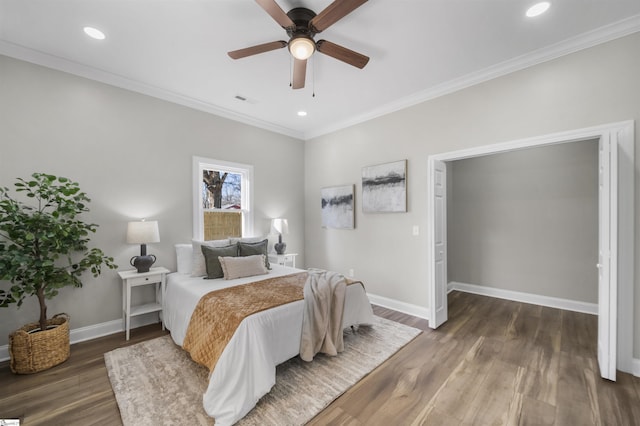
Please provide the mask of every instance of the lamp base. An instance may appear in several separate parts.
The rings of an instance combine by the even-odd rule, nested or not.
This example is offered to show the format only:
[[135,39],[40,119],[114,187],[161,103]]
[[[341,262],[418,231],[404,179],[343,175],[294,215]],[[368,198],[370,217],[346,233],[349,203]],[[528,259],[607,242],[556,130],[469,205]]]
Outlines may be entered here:
[[138,273],[149,272],[150,268],[156,261],[156,256],[151,254],[152,255],[135,256],[130,259],[130,264],[136,268]]
[[282,242],[280,242],[274,244],[274,248],[276,252],[276,253],[280,255],[285,254],[286,248],[286,243]]

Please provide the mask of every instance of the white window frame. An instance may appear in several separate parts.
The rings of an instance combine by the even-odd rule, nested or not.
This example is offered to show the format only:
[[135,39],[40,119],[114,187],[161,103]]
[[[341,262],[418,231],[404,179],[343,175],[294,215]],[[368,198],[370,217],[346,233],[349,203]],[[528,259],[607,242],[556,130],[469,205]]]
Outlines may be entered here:
[[202,205],[201,192],[202,175],[204,170],[212,170],[240,174],[242,178],[241,200],[242,222],[242,236],[252,236],[254,227],[253,212],[253,166],[245,164],[194,156],[192,164],[193,175],[192,179],[193,195],[193,239],[200,240],[204,240],[204,209]]

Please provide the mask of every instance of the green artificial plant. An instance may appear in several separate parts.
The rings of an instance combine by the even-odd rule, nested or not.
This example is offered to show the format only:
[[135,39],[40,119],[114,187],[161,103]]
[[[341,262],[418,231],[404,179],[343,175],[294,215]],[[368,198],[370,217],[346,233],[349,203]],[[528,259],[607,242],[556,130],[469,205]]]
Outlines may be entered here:
[[0,279],[11,283],[10,290],[0,289],[0,307],[6,307],[14,303],[21,306],[26,297],[37,295],[40,307],[39,328],[46,331],[47,311],[45,299],[51,299],[58,294],[59,289],[67,286],[82,287],[81,275],[89,269],[95,278],[100,274],[102,264],[112,269],[117,267],[113,262],[113,258],[107,256],[98,248],[88,249],[89,235],[95,232],[98,225],[86,223],[79,219],[80,214],[88,211],[87,204],[90,200],[77,183],[65,178],[42,173],[34,173],[29,181],[18,177],[14,191],[25,195],[19,199],[13,198],[6,187],[0,187]]

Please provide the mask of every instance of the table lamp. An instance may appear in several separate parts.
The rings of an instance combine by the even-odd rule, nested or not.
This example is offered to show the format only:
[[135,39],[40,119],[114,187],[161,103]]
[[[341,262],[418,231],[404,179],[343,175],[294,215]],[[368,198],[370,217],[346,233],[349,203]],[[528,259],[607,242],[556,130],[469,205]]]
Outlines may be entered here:
[[284,254],[286,250],[286,244],[282,240],[282,234],[288,233],[288,224],[287,219],[279,218],[275,218],[277,219],[272,219],[271,226],[273,233],[279,233],[279,238],[278,243],[274,244],[274,248],[277,254]]
[[140,256],[135,256],[130,259],[130,264],[136,268],[139,273],[148,272],[151,266],[156,262],[156,255],[147,255],[146,248],[146,243],[156,243],[160,241],[158,225],[157,221],[133,221],[128,223],[127,232],[127,243],[134,244],[140,244],[141,250]]

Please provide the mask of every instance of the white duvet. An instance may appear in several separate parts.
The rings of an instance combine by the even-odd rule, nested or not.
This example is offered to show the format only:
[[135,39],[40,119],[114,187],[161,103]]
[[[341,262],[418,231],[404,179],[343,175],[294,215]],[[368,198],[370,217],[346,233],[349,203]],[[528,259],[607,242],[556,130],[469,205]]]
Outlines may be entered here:
[[[275,382],[276,366],[299,354],[304,301],[300,300],[251,315],[243,320],[220,357],[211,375],[208,387],[203,397],[203,403],[206,413],[215,419],[217,426],[231,425],[246,415],[256,404],[260,398],[270,391]],[[302,270],[272,264],[272,270],[266,275],[230,280],[219,279],[209,280],[185,274],[173,273],[168,275],[166,292],[164,300],[164,321],[175,343],[182,346],[192,313],[201,297],[211,291],[273,277],[296,273]],[[373,315],[370,303],[362,286],[350,285],[347,290],[343,320],[343,326],[372,323]]]

